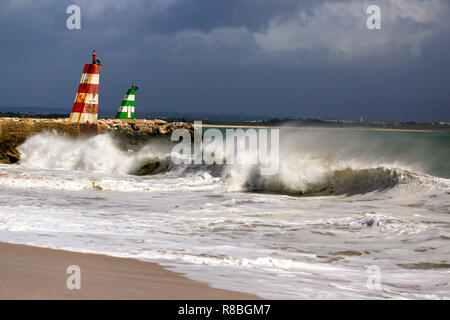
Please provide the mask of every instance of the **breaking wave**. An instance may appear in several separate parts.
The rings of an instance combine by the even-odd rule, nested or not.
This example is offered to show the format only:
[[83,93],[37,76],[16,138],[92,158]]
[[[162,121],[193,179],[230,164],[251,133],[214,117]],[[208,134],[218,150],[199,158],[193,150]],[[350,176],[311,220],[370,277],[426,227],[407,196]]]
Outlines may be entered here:
[[262,192],[299,196],[306,195],[312,196],[335,195],[349,195],[362,194],[374,191],[382,191],[396,186],[400,181],[400,176],[397,171],[383,168],[378,168],[355,170],[349,169],[338,170],[326,173],[315,181],[304,181],[297,185],[285,182],[280,176],[266,178],[258,174],[254,174],[244,185],[245,191]]
[[[89,179],[83,182],[83,189],[87,188],[122,191],[137,190],[146,191],[155,190],[156,182],[149,177],[144,180],[136,180],[137,176],[151,176],[177,179],[171,188],[214,184],[226,191],[241,191],[301,196],[352,195],[386,191],[400,185],[439,184],[444,180],[444,188],[448,187],[448,179],[435,178],[423,172],[421,166],[413,161],[405,161],[410,155],[402,151],[396,158],[394,153],[386,154],[386,148],[379,144],[375,146],[354,138],[351,145],[330,143],[330,139],[324,139],[323,135],[319,136],[321,143],[317,143],[317,137],[305,136],[296,139],[297,145],[292,145],[292,136],[280,141],[279,171],[273,175],[262,175],[259,165],[174,165],[170,157],[171,145],[162,141],[151,141],[142,147],[127,146],[109,134],[74,138],[50,132],[46,132],[30,137],[18,148],[21,154],[20,167],[56,170],[98,172],[105,174],[126,175],[130,181],[127,188],[122,177],[115,188],[109,178],[106,185]],[[73,181],[66,181],[58,186],[73,186]]]
[[126,147],[132,148],[134,146],[128,146],[118,139],[114,139],[112,135],[106,134],[97,135],[90,137],[71,137],[52,132],[45,132],[33,136],[27,139],[18,149],[21,154],[20,165],[26,167],[44,169],[59,169],[64,170],[96,172],[118,174],[140,174],[159,173],[165,166],[169,170],[167,156],[170,146],[165,145],[163,142],[156,140],[144,146],[138,153]]

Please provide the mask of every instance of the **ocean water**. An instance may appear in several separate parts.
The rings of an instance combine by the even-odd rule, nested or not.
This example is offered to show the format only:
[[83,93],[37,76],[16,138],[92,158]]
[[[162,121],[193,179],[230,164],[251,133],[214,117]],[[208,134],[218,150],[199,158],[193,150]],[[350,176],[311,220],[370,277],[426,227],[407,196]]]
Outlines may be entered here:
[[75,139],[52,133],[42,133],[29,138],[20,148],[22,160],[16,165],[0,165],[0,241],[133,258],[156,262],[215,287],[249,292],[268,299],[393,299],[449,299],[450,292],[450,133],[434,132],[393,132],[358,130],[308,129],[282,129],[280,133],[280,165],[277,175],[261,176],[254,165],[173,165],[167,157],[171,147],[160,141],[149,141],[145,146],[125,148],[109,134]]

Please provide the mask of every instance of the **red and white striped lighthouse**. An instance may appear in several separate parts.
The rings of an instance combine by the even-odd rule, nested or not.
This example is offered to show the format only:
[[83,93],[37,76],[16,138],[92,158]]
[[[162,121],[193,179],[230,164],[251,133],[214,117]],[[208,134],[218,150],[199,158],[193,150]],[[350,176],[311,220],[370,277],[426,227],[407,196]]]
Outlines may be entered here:
[[94,49],[91,65],[90,63],[85,65],[73,106],[70,118],[70,122],[86,125],[94,125],[97,123],[98,115],[98,104],[99,82],[99,76],[102,66],[99,60],[96,59],[96,53]]

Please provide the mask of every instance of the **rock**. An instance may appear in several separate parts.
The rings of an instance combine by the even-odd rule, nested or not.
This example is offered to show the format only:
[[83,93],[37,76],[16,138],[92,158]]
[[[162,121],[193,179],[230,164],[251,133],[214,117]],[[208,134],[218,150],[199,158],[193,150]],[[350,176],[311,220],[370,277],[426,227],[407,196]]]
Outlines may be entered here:
[[[12,163],[17,162],[20,158],[20,154],[16,147],[24,142],[26,138],[34,134],[45,131],[54,131],[68,135],[76,136],[82,134],[78,125],[69,122],[69,119],[50,119],[8,118],[0,118],[0,163]],[[176,129],[183,128],[189,131],[193,137],[194,127],[192,124],[182,123],[169,123],[161,119],[149,120],[142,119],[136,120],[98,119],[97,130],[98,134],[105,133],[110,133],[120,137],[134,144],[142,144],[147,140],[156,137],[169,139],[172,132]]]

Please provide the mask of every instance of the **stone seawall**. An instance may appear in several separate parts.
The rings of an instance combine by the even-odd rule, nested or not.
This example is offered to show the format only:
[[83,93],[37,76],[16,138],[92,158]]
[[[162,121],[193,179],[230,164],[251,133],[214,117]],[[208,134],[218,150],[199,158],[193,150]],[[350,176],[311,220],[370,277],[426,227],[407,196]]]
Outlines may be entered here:
[[[21,118],[0,118],[0,163],[16,163],[20,158],[20,154],[16,147],[23,143],[28,137],[37,133],[47,131],[54,131],[71,136],[77,136],[82,135],[77,124],[71,123],[66,119],[43,119]],[[176,129],[182,128],[187,129],[193,137],[194,126],[192,124],[177,122],[171,123],[161,120],[123,120],[111,119],[105,120],[98,120],[97,130],[98,134],[107,133],[111,133],[121,138],[126,139],[128,143],[135,144],[139,144],[155,137],[164,137],[169,139],[172,132]]]

